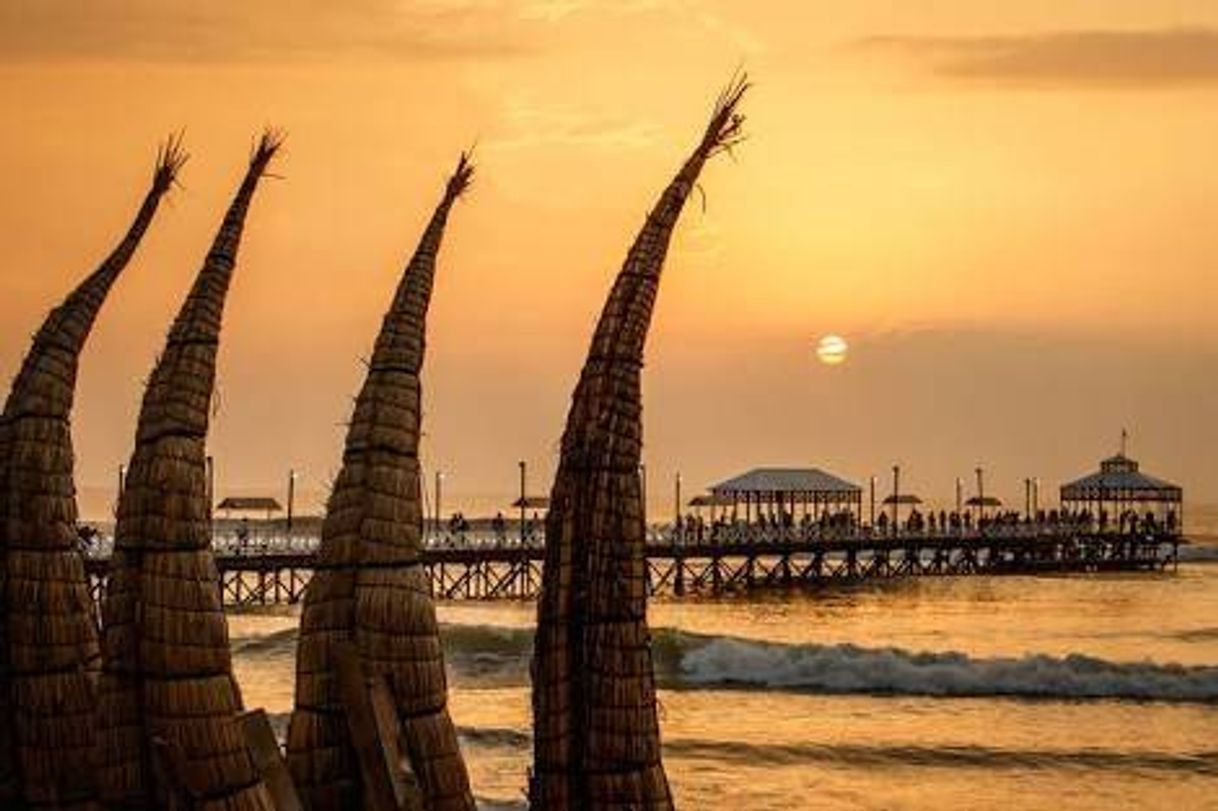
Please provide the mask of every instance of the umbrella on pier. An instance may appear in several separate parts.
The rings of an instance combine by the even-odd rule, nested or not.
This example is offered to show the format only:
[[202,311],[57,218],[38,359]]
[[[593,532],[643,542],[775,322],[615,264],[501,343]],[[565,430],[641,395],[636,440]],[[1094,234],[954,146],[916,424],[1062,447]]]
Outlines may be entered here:
[[517,509],[529,509],[544,510],[549,508],[550,500],[548,496],[528,496],[524,497],[519,497],[512,502],[510,506]]
[[0,556],[4,601],[0,609],[0,806],[96,809],[94,716],[99,655],[94,607],[79,551],[70,425],[79,356],[109,291],[131,259],[187,157],[177,137],[170,137],[159,150],[151,185],[132,224],[116,248],[44,321],[13,385],[0,418]]
[[382,326],[348,431],[342,467],[329,500],[318,556],[325,568],[317,571],[306,592],[297,659],[296,702],[288,732],[288,761],[298,787],[310,811],[328,811],[358,807],[363,789],[360,767],[355,758],[337,673],[339,649],[353,644],[366,674],[385,675],[404,735],[406,749],[429,811],[471,811],[475,807],[464,762],[447,706],[447,688],[437,623],[427,573],[420,562],[423,528],[418,455],[421,419],[420,372],[424,357],[426,319],[437,259],[450,209],[467,188],[474,172],[464,153],[404,273]]
[[892,518],[895,530],[899,525],[900,519],[900,507],[909,507],[911,516],[914,508],[918,505],[922,504],[923,500],[917,495],[910,493],[899,493],[897,494],[890,494],[883,499],[882,504],[883,506],[892,508]]
[[992,496],[973,496],[966,500],[965,505],[971,507],[1001,507],[1003,502],[999,498]]
[[240,187],[171,330],[144,393],[133,451],[120,500],[111,573],[103,607],[103,669],[100,693],[100,794],[109,808],[167,809],[181,790],[198,799],[198,808],[231,811],[268,811],[273,803],[249,752],[237,715],[243,704],[231,670],[231,654],[211,539],[211,506],[208,502],[205,449],[223,310],[249,206],[258,183],[280,145],[280,137],[268,132],[257,143]]
[[979,515],[984,520],[986,508],[997,508],[1002,506],[1002,501],[998,498],[994,496],[988,496],[976,495],[971,497],[965,502],[965,506],[972,508],[979,508]]
[[740,142],[743,117],[736,109],[749,84],[741,75],[721,94],[701,141],[650,212],[617,277],[603,309],[569,410],[546,526],[546,550],[533,667],[534,763],[528,798],[534,811],[595,811],[612,808],[671,809],[672,797],[661,761],[654,675],[646,613],[645,529],[639,468],[642,443],[640,375],[645,344],[666,253],[676,221],[707,160]]

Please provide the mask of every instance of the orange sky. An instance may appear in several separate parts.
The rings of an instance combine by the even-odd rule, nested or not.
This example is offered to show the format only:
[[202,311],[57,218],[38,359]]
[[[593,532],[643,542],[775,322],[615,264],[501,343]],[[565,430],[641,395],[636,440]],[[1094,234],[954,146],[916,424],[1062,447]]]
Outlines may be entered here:
[[[478,184],[452,217],[432,308],[426,380],[425,465],[446,469],[452,496],[511,492],[518,457],[534,463],[536,489],[545,490],[571,387],[608,283],[646,210],[692,143],[718,87],[743,63],[758,82],[746,104],[751,138],[732,160],[716,161],[680,225],[664,281],[646,368],[646,456],[658,491],[679,467],[689,490],[752,465],[818,463],[859,479],[901,461],[912,488],[948,496],[953,478],[984,462],[998,491],[1015,499],[1027,474],[1052,482],[1088,470],[1126,425],[1147,468],[1182,483],[1192,500],[1218,502],[1216,278],[1218,179],[1218,6],[1211,2],[1125,0],[758,2],[715,0],[455,0],[237,3],[129,2],[123,15],[81,10],[67,0],[29,0],[0,7],[0,177],[0,227],[8,249],[0,280],[0,373],[11,376],[41,315],[116,242],[142,194],[158,137],[184,127],[192,161],[102,315],[83,363],[75,421],[80,484],[105,486],[129,453],[142,382],[238,179],[253,132],[269,122],[290,132],[279,181],[264,185],[254,205],[227,314],[212,442],[224,490],[275,488],[292,465],[316,491],[337,468],[342,427],[380,316],[459,149],[477,143]],[[843,334],[853,347],[845,366],[818,366],[812,347],[828,331]]]

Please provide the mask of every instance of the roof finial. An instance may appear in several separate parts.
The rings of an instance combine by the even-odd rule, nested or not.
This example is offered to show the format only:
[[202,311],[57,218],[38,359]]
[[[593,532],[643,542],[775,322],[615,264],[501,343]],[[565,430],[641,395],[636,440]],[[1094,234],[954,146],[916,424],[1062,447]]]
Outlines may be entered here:
[[1128,434],[1127,430],[1124,428],[1122,428],[1121,433],[1120,452],[1120,456],[1125,457],[1126,453]]

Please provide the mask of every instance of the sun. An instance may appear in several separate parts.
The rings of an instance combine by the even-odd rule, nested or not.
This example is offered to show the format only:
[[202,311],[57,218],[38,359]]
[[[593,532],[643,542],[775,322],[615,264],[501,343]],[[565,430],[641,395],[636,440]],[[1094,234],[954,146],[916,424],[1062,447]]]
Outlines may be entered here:
[[833,366],[843,364],[847,359],[848,343],[840,336],[833,334],[824,335],[819,341],[816,350],[817,357],[823,364]]

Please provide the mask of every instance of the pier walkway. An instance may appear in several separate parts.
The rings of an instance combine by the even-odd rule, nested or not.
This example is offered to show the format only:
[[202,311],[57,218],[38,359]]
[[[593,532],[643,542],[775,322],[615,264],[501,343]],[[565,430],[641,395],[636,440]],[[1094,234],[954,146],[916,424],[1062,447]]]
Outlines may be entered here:
[[[843,530],[841,534],[809,532],[796,528],[744,527],[742,532],[716,533],[709,539],[670,529],[653,530],[646,549],[649,592],[674,597],[742,593],[762,589],[795,589],[891,578],[1126,571],[1160,571],[1175,566],[1183,539],[1176,533],[1118,533],[1031,524],[993,527],[984,532],[874,534],[865,530]],[[440,536],[430,538],[419,560],[429,572],[433,596],[440,600],[534,599],[539,594],[544,551],[539,542],[503,536]],[[232,607],[299,603],[316,564],[315,539],[298,537],[289,539],[264,539],[239,550],[227,539],[217,539],[217,557],[224,602]],[[110,563],[105,551],[86,557],[87,571],[95,596],[101,596]]]

